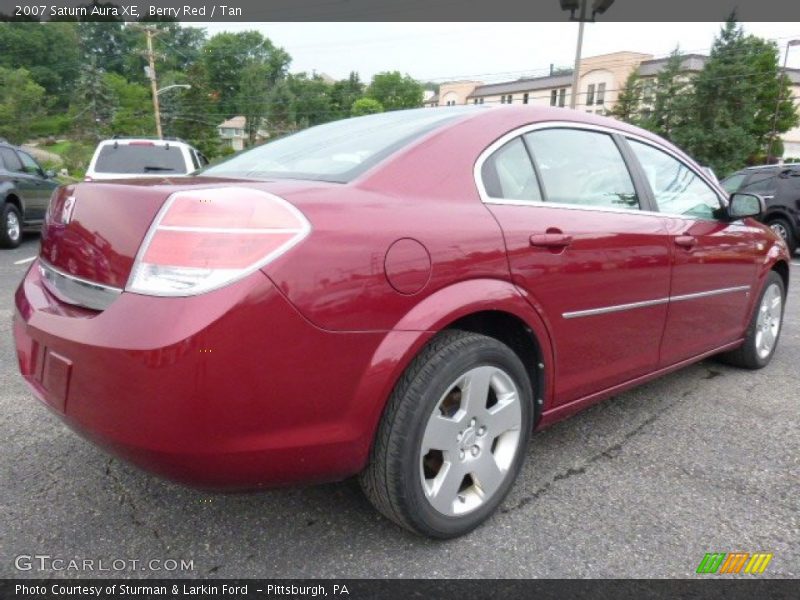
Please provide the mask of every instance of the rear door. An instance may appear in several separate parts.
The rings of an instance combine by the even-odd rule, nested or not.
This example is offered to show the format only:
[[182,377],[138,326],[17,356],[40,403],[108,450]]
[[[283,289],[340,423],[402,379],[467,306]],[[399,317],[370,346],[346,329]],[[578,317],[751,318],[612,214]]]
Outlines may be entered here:
[[608,132],[568,127],[532,127],[517,136],[507,136],[492,146],[478,164],[481,194],[504,231],[513,281],[526,292],[548,323],[556,356],[554,388],[556,403],[566,403],[652,371],[658,363],[659,344],[666,316],[670,272],[670,248],[662,220],[645,209],[615,136]]
[[17,153],[11,147],[0,147],[0,158],[16,190],[17,194],[21,197],[23,208],[23,221],[27,223],[32,221],[36,221],[42,219],[44,214],[39,205],[38,191],[37,181],[24,172],[22,162]]
[[629,139],[630,147],[643,169],[672,244],[673,259],[669,310],[661,350],[660,365],[666,366],[711,350],[738,339],[744,331],[747,310],[753,290],[759,256],[756,246],[755,229],[740,221],[730,223],[721,214],[722,200],[718,192],[684,161],[666,150],[642,141]]

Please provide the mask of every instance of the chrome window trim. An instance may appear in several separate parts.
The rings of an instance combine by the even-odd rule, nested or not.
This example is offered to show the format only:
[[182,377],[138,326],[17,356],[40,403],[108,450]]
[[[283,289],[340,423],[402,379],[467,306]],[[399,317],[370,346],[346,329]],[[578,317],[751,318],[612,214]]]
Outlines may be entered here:
[[[685,159],[670,149],[649,139],[634,133],[599,125],[568,121],[546,121],[522,126],[508,132],[493,142],[480,153],[473,168],[473,176],[481,201],[485,204],[521,206],[548,206],[567,209],[630,214],[676,218],[687,220],[709,220],[702,217],[636,209],[586,205],[517,199],[492,198],[487,192],[481,177],[482,168],[486,160],[498,149],[513,139],[531,132],[546,129],[575,129],[620,136],[644,143],[664,152],[677,160],[710,187],[716,194],[722,207],[727,207],[727,200],[719,193],[718,186],[712,184],[707,176],[699,172],[686,163]],[[625,163],[625,158],[621,157]]]
[[64,272],[48,263],[44,259],[39,258],[39,268],[45,288],[63,302],[96,310],[106,310],[122,292],[122,288],[102,284],[90,281]]
[[561,314],[564,319],[572,319],[624,311],[640,308],[696,299],[742,291],[749,291],[752,287],[745,285],[711,290],[656,299],[610,306],[567,312]]

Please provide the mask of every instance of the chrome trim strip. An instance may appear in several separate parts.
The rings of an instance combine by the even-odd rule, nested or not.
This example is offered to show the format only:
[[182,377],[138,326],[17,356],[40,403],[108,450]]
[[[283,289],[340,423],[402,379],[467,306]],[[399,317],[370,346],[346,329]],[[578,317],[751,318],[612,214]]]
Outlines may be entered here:
[[597,315],[629,310],[639,308],[665,304],[669,302],[669,298],[657,299],[604,307],[568,312],[562,314],[563,319],[570,319]]
[[694,174],[706,183],[715,191],[722,206],[727,207],[728,202],[724,195],[720,194],[719,182],[714,182],[704,173],[700,173],[686,163],[686,158],[666,147],[642,136],[615,128],[585,123],[569,121],[543,121],[522,126],[508,132],[496,140],[483,150],[476,161],[473,171],[473,176],[480,197],[483,203],[488,204],[526,206],[537,206],[563,208],[604,212],[610,212],[678,218],[688,220],[707,220],[696,216],[675,214],[663,212],[611,207],[599,207],[538,201],[491,198],[486,191],[482,181],[481,173],[482,167],[487,158],[497,149],[515,137],[537,130],[556,128],[566,128],[587,130],[626,137],[652,146],[668,154],[683,164]]
[[61,271],[40,258],[39,267],[46,289],[63,302],[96,310],[106,310],[121,293],[123,289],[90,281]]
[[677,302],[708,297],[712,296],[741,291],[749,291],[752,286],[734,286],[736,287],[723,288],[701,292],[693,293],[637,302],[583,310],[566,312],[561,315],[565,319],[572,319],[635,309],[640,308],[665,304],[672,302]]
[[736,287],[723,288],[696,293],[673,296],[670,297],[670,301],[682,301],[712,296],[741,291],[749,291],[752,286],[734,286]]

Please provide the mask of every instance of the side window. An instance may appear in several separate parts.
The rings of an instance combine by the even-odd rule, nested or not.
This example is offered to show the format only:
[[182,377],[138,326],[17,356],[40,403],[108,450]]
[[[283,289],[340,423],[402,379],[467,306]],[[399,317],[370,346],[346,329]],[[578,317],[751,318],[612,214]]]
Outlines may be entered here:
[[585,130],[556,128],[531,132],[525,135],[537,165],[548,201],[569,204],[604,207],[639,209],[639,201],[630,174],[619,150],[610,135]]
[[190,157],[192,162],[193,168],[192,170],[196,170],[200,167],[199,163],[195,150],[191,149],[188,149]]
[[770,169],[766,172],[753,173],[746,183],[739,191],[761,194],[774,194],[777,186],[777,181],[778,171]]
[[4,164],[6,169],[11,172],[22,172],[22,165],[16,153],[10,148],[2,147],[0,150],[0,158]]
[[505,144],[497,150],[484,162],[481,172],[482,181],[489,197],[506,199],[538,201],[542,200],[539,185],[528,153],[521,138],[517,137]]
[[630,146],[641,164],[652,189],[656,203],[661,212],[711,219],[715,218],[720,206],[719,198],[713,189],[683,163],[662,151],[643,143],[629,139]]
[[728,177],[721,182],[722,187],[729,193],[733,193],[739,190],[740,187],[746,177],[747,173],[737,173]]
[[33,175],[38,175],[41,171],[39,166],[37,162],[30,156],[26,153],[22,152],[17,152],[18,155],[22,163],[22,170],[27,173]]

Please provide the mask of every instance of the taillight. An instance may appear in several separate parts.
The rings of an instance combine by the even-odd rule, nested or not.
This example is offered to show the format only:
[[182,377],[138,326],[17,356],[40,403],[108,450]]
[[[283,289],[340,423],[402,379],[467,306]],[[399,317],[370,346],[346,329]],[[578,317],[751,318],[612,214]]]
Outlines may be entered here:
[[310,231],[310,224],[299,210],[281,198],[266,192],[245,188],[215,188],[174,193],[160,210],[139,251],[126,290],[133,292],[154,295],[181,296],[198,294],[227,285],[264,266],[304,239]]

